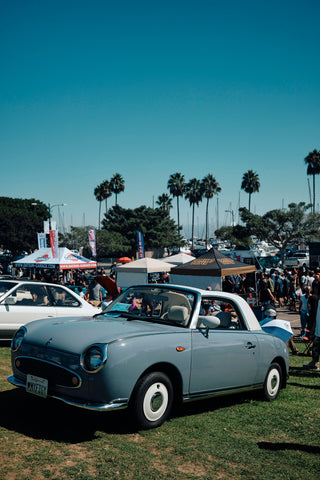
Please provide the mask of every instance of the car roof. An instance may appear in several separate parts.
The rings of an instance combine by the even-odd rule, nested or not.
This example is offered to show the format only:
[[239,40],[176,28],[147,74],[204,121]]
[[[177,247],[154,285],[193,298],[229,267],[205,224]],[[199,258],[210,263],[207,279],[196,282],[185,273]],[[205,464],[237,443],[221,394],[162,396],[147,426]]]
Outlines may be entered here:
[[36,280],[31,280],[11,279],[1,279],[0,277],[0,282],[2,281],[7,283],[20,284],[42,285],[52,286],[56,286],[67,288],[65,285],[58,284]]
[[197,293],[203,297],[210,297],[214,296],[218,298],[224,299],[228,299],[233,298],[237,303],[244,301],[239,295],[233,293],[225,292],[217,290],[206,290],[195,287],[186,286],[167,283],[165,284],[141,284],[133,285],[127,288],[135,287],[138,288],[144,288],[148,287],[153,288],[159,288],[168,289],[173,288],[184,291],[184,292]]

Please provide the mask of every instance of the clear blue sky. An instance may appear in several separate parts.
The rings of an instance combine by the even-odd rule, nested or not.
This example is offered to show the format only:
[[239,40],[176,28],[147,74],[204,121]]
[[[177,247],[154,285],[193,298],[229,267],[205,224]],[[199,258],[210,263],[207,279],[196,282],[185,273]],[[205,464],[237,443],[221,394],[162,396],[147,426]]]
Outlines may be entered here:
[[[295,201],[310,201],[304,158],[314,148],[320,149],[320,90],[319,33],[320,4],[319,0],[196,0],[129,1],[87,0],[0,0],[0,120],[1,196],[38,199],[46,203],[68,203],[63,209],[66,225],[97,224],[98,204],[93,195],[94,187],[118,171],[125,179],[125,191],[117,198],[123,207],[153,206],[159,195],[166,192],[169,175],[179,171],[188,180],[194,177],[201,179],[208,173],[213,173],[222,188],[219,198],[219,224],[230,223],[230,216],[225,210],[234,210],[236,221],[238,206],[248,206],[248,195],[239,190],[243,173],[251,168],[259,174],[261,185],[260,193],[252,196],[252,210],[259,214]],[[181,215],[186,234],[190,234],[191,208],[183,199]],[[196,224],[201,235],[205,209],[205,201],[196,211]],[[217,227],[216,203],[212,201],[210,213],[211,229]],[[317,179],[318,202],[320,197],[320,180]],[[171,215],[176,219],[175,201]],[[112,196],[108,205],[115,204]]]

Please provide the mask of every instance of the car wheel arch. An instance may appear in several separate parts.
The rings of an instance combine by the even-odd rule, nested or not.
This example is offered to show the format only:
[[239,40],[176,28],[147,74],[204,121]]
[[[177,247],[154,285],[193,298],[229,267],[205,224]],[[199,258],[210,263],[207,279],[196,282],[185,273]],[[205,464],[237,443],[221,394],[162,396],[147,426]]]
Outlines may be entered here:
[[134,397],[136,390],[138,384],[141,379],[147,375],[154,372],[160,372],[166,374],[170,380],[172,384],[174,392],[174,403],[177,404],[182,401],[182,379],[180,371],[173,365],[169,363],[164,362],[160,362],[152,365],[142,372],[135,384],[135,386],[131,394],[130,399]]
[[282,377],[281,389],[286,388],[287,382],[287,376],[286,365],[284,359],[281,357],[277,357],[273,359],[271,363],[275,363],[278,364],[281,369]]

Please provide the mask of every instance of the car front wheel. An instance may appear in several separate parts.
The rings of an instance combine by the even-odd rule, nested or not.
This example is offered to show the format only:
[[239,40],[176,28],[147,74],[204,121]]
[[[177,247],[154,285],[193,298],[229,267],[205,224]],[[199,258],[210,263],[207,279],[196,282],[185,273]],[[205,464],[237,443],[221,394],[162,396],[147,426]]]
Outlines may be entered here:
[[273,363],[270,367],[267,374],[265,379],[263,392],[266,399],[270,401],[276,399],[279,393],[281,388],[282,378],[282,372],[280,367],[277,363]]
[[162,424],[168,417],[171,411],[173,402],[173,388],[170,380],[167,375],[161,372],[153,372],[141,378],[136,386],[132,404],[132,412],[139,427],[146,429],[156,428]]

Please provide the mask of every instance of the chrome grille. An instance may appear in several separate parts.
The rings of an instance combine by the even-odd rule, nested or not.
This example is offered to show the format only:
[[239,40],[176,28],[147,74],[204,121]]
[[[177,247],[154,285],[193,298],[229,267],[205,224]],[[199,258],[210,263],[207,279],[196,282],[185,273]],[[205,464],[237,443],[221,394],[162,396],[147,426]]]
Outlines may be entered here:
[[[81,379],[79,375],[69,370],[62,367],[43,360],[38,359],[29,357],[17,357],[15,361],[15,365],[18,370],[25,375],[29,374],[47,379],[49,383],[49,389],[58,386],[72,388],[78,388],[81,384]],[[78,384],[76,386],[74,383],[75,376],[78,380]]]

